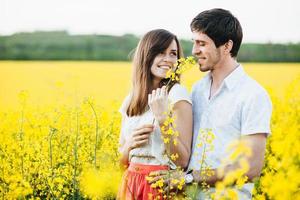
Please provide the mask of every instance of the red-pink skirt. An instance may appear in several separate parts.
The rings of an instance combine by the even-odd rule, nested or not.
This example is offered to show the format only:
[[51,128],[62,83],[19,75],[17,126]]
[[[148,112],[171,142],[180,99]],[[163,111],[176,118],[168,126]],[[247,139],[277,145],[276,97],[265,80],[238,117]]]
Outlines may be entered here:
[[117,198],[119,200],[146,200],[163,199],[163,195],[156,189],[151,187],[151,185],[147,182],[146,177],[149,173],[154,171],[161,170],[167,170],[169,166],[163,165],[149,165],[133,163],[130,163],[129,167],[128,168],[125,172],[123,176],[121,186],[120,186]]

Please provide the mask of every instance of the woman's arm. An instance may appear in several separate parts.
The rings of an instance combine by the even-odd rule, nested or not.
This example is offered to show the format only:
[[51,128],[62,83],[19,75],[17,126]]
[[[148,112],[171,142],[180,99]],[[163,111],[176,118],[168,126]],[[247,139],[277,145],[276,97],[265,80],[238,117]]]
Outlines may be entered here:
[[128,147],[125,146],[126,141],[125,140],[123,131],[124,121],[124,117],[122,117],[121,128],[119,142],[119,151],[121,155],[120,156],[120,167],[123,168],[127,168],[128,166],[129,160],[128,162],[129,155],[129,151]]
[[[179,133],[176,146],[174,143],[175,136],[172,136],[170,143],[165,144],[166,149],[169,155],[175,154],[177,153],[179,157],[175,161],[175,163],[183,168],[187,167],[191,151],[192,133],[192,105],[188,101],[184,100],[180,100],[173,105],[172,114],[175,119],[173,126],[171,128]],[[166,113],[168,112],[168,96],[165,85],[163,87],[153,91],[149,95],[148,99],[149,105],[156,119],[159,123],[161,128],[162,128],[167,117]],[[165,130],[170,127],[164,127]],[[170,137],[169,135],[166,137]]]
[[174,154],[178,154],[179,156],[177,160],[176,159],[175,164],[182,167],[182,168],[186,168],[188,165],[189,160],[191,152],[192,134],[193,121],[192,116],[192,105],[186,101],[184,100],[183,100],[176,103],[175,104],[173,108],[173,117],[175,117],[175,131],[178,131],[179,135],[176,139],[178,140],[177,145],[174,145],[174,143],[171,143],[170,148],[170,152],[168,153]]
[[129,153],[131,149],[127,144],[128,143],[123,143],[122,145],[121,143],[120,152],[121,156],[120,157],[120,162],[121,168],[125,168],[126,169],[128,167],[129,163]]

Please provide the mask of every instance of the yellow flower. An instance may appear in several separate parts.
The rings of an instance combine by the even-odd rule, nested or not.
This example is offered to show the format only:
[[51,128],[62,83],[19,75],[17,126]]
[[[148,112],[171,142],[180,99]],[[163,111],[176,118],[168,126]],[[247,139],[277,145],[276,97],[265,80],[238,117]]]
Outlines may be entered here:
[[158,187],[162,188],[164,184],[164,180],[163,179],[159,179],[157,182]]
[[144,178],[148,181],[151,181],[155,178],[148,176],[147,176]]
[[177,154],[172,154],[171,156],[171,160],[176,161],[179,157],[180,156],[176,153]]
[[166,137],[164,137],[163,140],[164,143],[167,144],[170,142],[170,138]]
[[174,64],[175,69],[172,69],[167,72],[166,78],[170,78],[172,81],[177,80],[178,82],[179,78],[179,75],[183,73],[194,66],[196,63],[193,57],[191,56],[190,56],[185,59],[186,58],[180,58],[175,65]]
[[177,139],[173,139],[173,144],[176,146],[178,143]]

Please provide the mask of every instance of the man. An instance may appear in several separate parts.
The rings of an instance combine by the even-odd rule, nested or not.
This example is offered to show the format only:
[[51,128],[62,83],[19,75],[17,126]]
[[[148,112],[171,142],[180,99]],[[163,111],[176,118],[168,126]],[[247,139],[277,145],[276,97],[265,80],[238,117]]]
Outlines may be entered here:
[[[192,90],[192,96],[194,124],[193,131],[194,135],[193,140],[193,153],[190,160],[189,169],[193,169],[192,173],[180,175],[179,173],[173,172],[173,176],[178,177],[184,177],[187,185],[191,182],[196,182],[200,184],[203,180],[213,187],[209,190],[213,192],[215,183],[223,180],[226,175],[231,172],[240,167],[238,163],[232,163],[225,166],[223,174],[218,173],[222,159],[227,156],[226,150],[229,144],[236,140],[240,140],[244,142],[251,151],[251,156],[246,158],[250,169],[246,172],[249,182],[244,185],[242,189],[236,189],[239,199],[251,199],[251,192],[253,188],[252,180],[260,175],[263,164],[266,145],[266,139],[270,132],[270,122],[272,107],[270,99],[266,91],[255,81],[246,74],[241,65],[237,61],[237,55],[239,50],[243,35],[241,26],[239,22],[229,11],[221,9],[212,9],[200,13],[193,19],[190,26],[192,31],[194,44],[193,47],[193,54],[198,59],[199,69],[203,72],[209,72],[203,79],[195,83]],[[215,137],[213,143],[214,149],[207,153],[205,161],[212,169],[214,173],[210,176],[200,175],[200,156],[203,151],[204,146],[197,147],[200,142],[199,131],[211,129]],[[167,177],[165,171],[161,171],[156,174],[156,178],[152,181]],[[200,199],[205,198],[201,192],[198,198]]]

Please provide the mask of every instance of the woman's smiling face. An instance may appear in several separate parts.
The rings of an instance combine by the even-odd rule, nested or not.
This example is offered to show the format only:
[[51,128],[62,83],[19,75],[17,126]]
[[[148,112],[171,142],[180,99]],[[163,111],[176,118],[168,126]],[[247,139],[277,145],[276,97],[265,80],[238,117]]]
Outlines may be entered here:
[[173,68],[174,65],[176,64],[178,56],[178,49],[177,44],[175,40],[174,39],[166,50],[160,53],[154,58],[153,63],[151,67],[151,74],[153,75],[154,79],[158,79],[159,81],[165,78],[168,71]]

